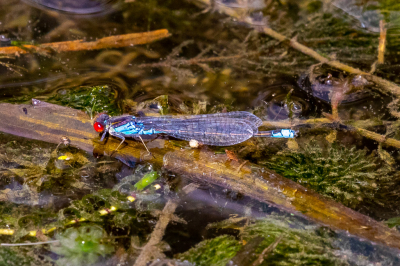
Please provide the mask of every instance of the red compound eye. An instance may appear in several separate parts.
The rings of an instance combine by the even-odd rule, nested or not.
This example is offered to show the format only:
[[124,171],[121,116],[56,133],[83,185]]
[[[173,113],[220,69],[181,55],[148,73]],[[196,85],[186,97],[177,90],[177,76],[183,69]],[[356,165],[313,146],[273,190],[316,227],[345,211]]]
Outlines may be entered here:
[[103,132],[104,130],[104,125],[98,122],[95,122],[93,126],[95,130],[95,131],[99,132]]

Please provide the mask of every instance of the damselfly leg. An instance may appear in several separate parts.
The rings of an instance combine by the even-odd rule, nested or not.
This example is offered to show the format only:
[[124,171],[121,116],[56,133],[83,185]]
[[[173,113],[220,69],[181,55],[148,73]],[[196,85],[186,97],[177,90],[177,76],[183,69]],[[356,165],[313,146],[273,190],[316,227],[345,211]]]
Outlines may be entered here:
[[115,150],[113,151],[117,151],[121,145],[125,142],[125,138],[123,134],[118,133],[110,129],[109,132],[109,134],[113,136],[121,139],[122,140]]
[[139,134],[138,136],[140,139],[142,143],[146,149],[149,154],[154,158],[155,158],[151,152],[149,150],[145,144],[141,136]]
[[[121,139],[122,140],[120,144],[118,146],[114,151],[117,151],[121,145],[125,142],[125,136],[123,134],[113,131],[115,130],[110,129],[109,132],[109,134],[113,136]],[[146,149],[148,153],[154,157],[147,147],[142,138],[140,135],[135,135],[139,138]]]

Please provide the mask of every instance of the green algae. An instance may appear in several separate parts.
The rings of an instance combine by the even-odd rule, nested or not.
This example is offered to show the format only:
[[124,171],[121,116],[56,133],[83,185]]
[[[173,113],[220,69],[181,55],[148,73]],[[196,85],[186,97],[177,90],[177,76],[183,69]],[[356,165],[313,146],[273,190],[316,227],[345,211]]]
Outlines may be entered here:
[[273,156],[266,164],[270,169],[274,170],[278,173],[320,193],[336,200],[347,206],[355,207],[366,199],[372,200],[382,184],[390,180],[390,167],[379,161],[379,157],[372,153],[368,155],[367,150],[359,150],[354,147],[350,148],[345,147],[338,144],[333,144],[325,150],[314,142],[305,146],[298,151],[282,151]]
[[241,246],[240,242],[236,240],[233,236],[224,235],[212,239],[203,241],[198,244],[187,252],[178,255],[177,258],[181,260],[187,260],[192,263],[199,266],[207,266],[211,265],[220,266],[225,266],[234,255],[240,250]]
[[111,254],[114,250],[112,243],[106,241],[107,234],[101,227],[95,226],[82,226],[78,228],[69,228],[55,237],[59,240],[59,244],[50,246],[50,250],[63,257],[56,260],[56,264],[62,266],[72,266],[91,265],[98,261],[100,258],[104,258],[106,255]]
[[103,86],[85,87],[81,87],[76,89],[66,90],[60,90],[53,96],[48,99],[48,102],[59,104],[86,111],[93,118],[97,113],[106,112],[111,116],[120,114],[121,112],[116,98],[118,94],[109,86],[105,85]]
[[259,265],[286,265],[290,266],[301,265],[349,265],[336,254],[337,250],[332,246],[334,238],[328,234],[321,234],[320,227],[310,226],[299,226],[299,224],[293,221],[275,216],[254,221],[240,230],[240,240],[232,236],[224,235],[215,238],[202,241],[194,247],[184,253],[178,255],[177,258],[186,260],[197,265],[226,265],[237,253],[243,247],[243,243],[249,243],[255,238],[262,238],[261,243],[254,250],[249,251],[257,257],[267,248],[279,238],[281,238],[276,247],[265,256],[263,262]]

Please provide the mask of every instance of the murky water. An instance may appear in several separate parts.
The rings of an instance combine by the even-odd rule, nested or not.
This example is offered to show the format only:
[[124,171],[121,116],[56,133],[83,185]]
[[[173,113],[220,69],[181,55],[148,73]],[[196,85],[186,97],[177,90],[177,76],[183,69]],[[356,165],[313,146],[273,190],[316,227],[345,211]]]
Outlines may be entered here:
[[[0,243],[13,245],[0,247],[0,265],[354,265],[399,265],[399,206],[400,184],[398,165],[400,158],[398,89],[398,5],[389,1],[265,1],[260,0],[196,1],[109,1],[8,0],[0,2],[0,113],[3,117],[0,130]],[[186,142],[163,135],[143,137],[154,157],[146,153],[139,139],[130,139],[114,152],[120,140],[110,137],[102,143],[89,121],[103,111],[113,116],[127,113],[139,116],[204,114],[247,110],[264,120],[261,130],[288,128],[298,131],[296,139],[252,138],[246,142],[227,147],[200,146],[195,149]],[[122,45],[117,37],[134,33],[148,34]],[[31,98],[61,106],[31,106]],[[383,50],[384,62],[378,62],[379,49]]]

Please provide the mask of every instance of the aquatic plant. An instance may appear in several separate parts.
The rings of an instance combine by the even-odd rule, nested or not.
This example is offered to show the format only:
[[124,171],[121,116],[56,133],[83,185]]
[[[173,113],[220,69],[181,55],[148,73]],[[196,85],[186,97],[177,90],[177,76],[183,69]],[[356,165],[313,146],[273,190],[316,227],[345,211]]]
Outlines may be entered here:
[[35,266],[39,265],[44,266],[48,266],[53,265],[51,262],[44,259],[40,259],[37,255],[37,249],[30,247],[23,248],[19,247],[1,247],[0,252],[0,265],[4,266],[8,265],[13,266]]
[[68,266],[90,265],[114,251],[112,244],[105,241],[106,233],[101,227],[95,226],[84,226],[77,228],[69,228],[62,233],[57,235],[56,238],[60,241],[58,245],[51,245],[50,247],[51,251],[63,257],[56,261],[57,265]]
[[347,206],[355,207],[366,198],[373,200],[375,193],[379,190],[381,183],[390,180],[388,175],[390,171],[389,167],[379,162],[379,158],[373,153],[368,155],[366,150],[359,150],[354,147],[347,148],[337,144],[333,144],[325,150],[315,143],[311,143],[302,148],[298,151],[282,151],[273,156],[266,164],[270,169],[274,170],[278,173],[320,193],[336,200]]
[[131,208],[129,206],[130,202],[125,196],[121,194],[117,191],[112,191],[109,189],[102,189],[92,194],[88,194],[84,196],[81,200],[76,200],[71,203],[68,207],[60,210],[58,216],[58,220],[63,223],[68,222],[75,219],[85,219],[86,221],[99,222],[103,221],[104,216],[101,210],[105,210],[113,208],[120,210],[126,210]]
[[253,238],[258,236],[264,238],[264,241],[256,248],[255,253],[259,254],[273,243],[277,238],[282,237],[282,239],[273,251],[266,256],[262,265],[347,265],[340,257],[334,254],[335,250],[332,245],[333,238],[326,235],[321,235],[318,230],[318,227],[308,227],[296,225],[296,222],[273,218],[268,218],[259,220],[245,228],[241,236],[244,240],[249,241]]
[[261,237],[262,241],[253,250],[249,251],[248,256],[254,256],[254,261],[267,248],[279,238],[281,238],[276,247],[265,256],[261,265],[347,265],[333,252],[337,251],[332,247],[333,238],[328,235],[319,234],[318,227],[305,226],[300,223],[293,221],[286,220],[281,217],[271,217],[258,220],[243,228],[240,235],[242,242],[231,236],[225,235],[203,241],[188,251],[177,256],[180,259],[185,259],[197,265],[225,265],[233,258],[237,255],[239,250],[243,247],[241,243],[250,243],[251,240],[257,237]]
[[183,260],[187,260],[192,263],[199,266],[207,266],[211,265],[218,266],[222,266],[226,265],[233,256],[240,250],[241,246],[240,242],[236,240],[233,236],[223,235],[213,239],[205,240],[201,242],[191,249],[184,253],[178,255],[177,258]]
[[120,114],[120,110],[116,101],[117,94],[109,86],[105,85],[106,86],[83,87],[73,90],[62,90],[47,100],[48,101],[56,104],[60,104],[78,109],[85,110],[89,115],[93,116],[97,113],[101,112],[106,111],[111,115],[115,115]]

